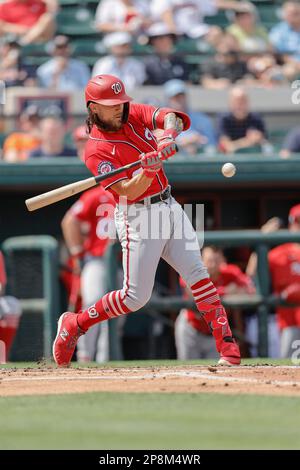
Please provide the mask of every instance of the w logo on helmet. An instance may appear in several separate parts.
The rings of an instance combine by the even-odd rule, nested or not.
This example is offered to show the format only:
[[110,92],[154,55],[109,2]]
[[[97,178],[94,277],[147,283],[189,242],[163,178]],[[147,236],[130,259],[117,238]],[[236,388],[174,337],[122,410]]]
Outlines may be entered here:
[[115,82],[117,83],[114,83],[111,87],[114,92],[116,95],[122,92],[122,84],[119,82]]

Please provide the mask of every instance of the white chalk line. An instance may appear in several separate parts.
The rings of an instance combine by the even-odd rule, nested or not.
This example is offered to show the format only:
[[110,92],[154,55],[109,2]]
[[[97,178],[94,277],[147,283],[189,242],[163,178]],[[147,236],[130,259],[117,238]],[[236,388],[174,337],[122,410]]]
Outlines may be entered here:
[[175,377],[195,378],[213,381],[217,381],[237,383],[254,384],[264,385],[264,384],[288,386],[293,386],[295,383],[300,385],[300,381],[275,380],[259,379],[258,378],[234,377],[223,375],[215,375],[215,373],[207,371],[199,372],[175,371],[170,372],[166,372],[150,373],[141,375],[129,376],[125,375],[113,376],[108,375],[96,376],[45,376],[41,377],[37,376],[33,377],[13,377],[3,378],[0,380],[2,383],[7,382],[31,382],[54,381],[124,381],[122,380],[128,381],[152,379],[160,378]]

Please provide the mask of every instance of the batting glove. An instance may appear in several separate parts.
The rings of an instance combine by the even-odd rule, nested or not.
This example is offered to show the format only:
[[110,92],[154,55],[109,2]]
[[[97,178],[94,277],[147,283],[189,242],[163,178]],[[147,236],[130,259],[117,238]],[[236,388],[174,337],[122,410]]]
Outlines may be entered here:
[[176,129],[168,129],[163,132],[163,133],[161,137],[159,138],[158,143],[158,151],[161,155],[161,158],[164,160],[169,158],[175,154],[178,150],[178,148],[175,142],[175,138],[177,137],[179,133]]
[[160,159],[159,155],[157,151],[153,151],[155,152],[151,152],[144,154],[141,155],[141,167],[143,168],[143,172],[147,177],[152,178],[160,171],[162,167],[162,163]]

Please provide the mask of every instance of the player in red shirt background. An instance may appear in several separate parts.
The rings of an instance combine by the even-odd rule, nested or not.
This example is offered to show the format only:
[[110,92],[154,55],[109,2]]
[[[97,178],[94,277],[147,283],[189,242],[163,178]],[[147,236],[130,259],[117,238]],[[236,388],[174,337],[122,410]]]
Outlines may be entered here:
[[[111,240],[115,238],[114,212],[115,204],[113,197],[100,186],[99,186],[84,193],[79,199],[68,211],[62,221],[62,228],[66,244],[73,259],[73,265],[76,272],[73,278],[73,287],[81,293],[82,307],[85,308],[94,303],[105,293],[106,279],[104,256]],[[79,340],[77,346],[77,361],[82,362],[88,362],[92,361],[103,362],[107,361],[109,348],[108,337],[108,326],[106,321],[95,325],[83,336]],[[80,275],[80,282],[76,282],[76,277]],[[71,286],[71,296],[73,290]]]
[[0,4],[0,35],[11,34],[19,37],[19,44],[24,45],[36,42],[41,42],[46,41],[52,38],[55,31],[55,14],[58,7],[57,0],[6,0]]
[[0,250],[0,363],[5,363],[9,356],[10,350],[18,328],[20,319],[22,312],[21,305],[18,299],[12,296],[6,296],[5,292],[7,281],[4,258]]
[[[151,297],[156,271],[161,257],[182,276],[191,290],[198,309],[212,330],[220,356],[219,365],[240,365],[240,353],[229,326],[227,316],[213,283],[208,276],[207,270],[202,261],[197,236],[191,223],[183,209],[171,195],[171,189],[163,165],[162,158],[171,158],[176,152],[175,138],[184,130],[190,128],[190,119],[187,114],[170,108],[156,108],[152,106],[134,103],[126,93],[123,82],[117,77],[108,75],[99,75],[90,80],[84,92],[89,115],[88,120],[89,138],[85,152],[85,163],[94,175],[105,174],[124,165],[140,160],[140,168],[136,170],[131,169],[107,178],[103,186],[110,191],[116,202],[115,221],[119,239],[122,247],[124,278],[123,289],[109,292],[87,309],[78,313],[66,312],[59,317],[57,334],[53,346],[54,361],[60,366],[66,366],[70,363],[78,338],[87,332],[90,327],[105,320],[136,311],[143,307]],[[163,134],[157,142],[153,132],[156,128],[163,129]]]
[[[210,329],[202,316],[198,313],[188,309],[182,309],[175,323],[175,339],[178,359],[184,360],[189,359],[212,358],[216,358],[218,354],[215,345]],[[245,275],[238,266],[231,264],[227,264],[221,249],[213,246],[208,246],[202,249],[202,259],[207,268],[209,274],[220,296],[227,294],[248,294],[250,295],[255,293],[255,288],[249,276]],[[191,297],[191,293],[183,279],[180,279],[180,284],[185,293],[184,297],[187,298]]]
[[[300,304],[300,244],[296,243],[285,243],[270,250],[269,255],[269,263],[271,275],[273,291],[289,303]],[[297,347],[299,347],[300,343],[296,344],[295,341],[300,341],[300,305],[295,307],[278,307],[276,310],[278,324],[280,331],[280,355],[284,358],[290,357]],[[300,232],[300,203],[290,209],[289,216],[289,230],[292,232]]]

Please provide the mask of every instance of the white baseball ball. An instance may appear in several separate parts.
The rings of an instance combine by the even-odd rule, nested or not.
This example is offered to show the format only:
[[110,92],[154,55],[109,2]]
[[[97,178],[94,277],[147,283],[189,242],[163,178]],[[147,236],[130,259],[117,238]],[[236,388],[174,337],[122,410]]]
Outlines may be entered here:
[[236,172],[236,168],[234,164],[230,163],[225,163],[222,167],[222,174],[226,177],[230,177],[234,176]]

